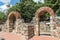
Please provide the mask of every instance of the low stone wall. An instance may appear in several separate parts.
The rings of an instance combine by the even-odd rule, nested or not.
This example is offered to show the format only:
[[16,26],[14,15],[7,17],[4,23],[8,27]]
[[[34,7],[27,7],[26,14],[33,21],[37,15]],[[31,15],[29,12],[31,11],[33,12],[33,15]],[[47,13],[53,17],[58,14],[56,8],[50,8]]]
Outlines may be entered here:
[[4,27],[4,25],[0,25],[0,33],[2,31],[2,27]]
[[21,19],[17,19],[14,26],[15,26],[15,28],[14,32],[17,34],[23,35],[22,36],[22,40],[28,40],[32,37],[34,36],[34,25],[30,23],[23,23],[25,22]]
[[30,23],[25,23],[21,20],[23,19],[17,19],[14,26],[15,28],[16,29],[11,30],[8,19],[5,24],[0,25],[0,28],[2,32],[9,32],[12,33],[9,31],[13,31],[12,32],[17,34],[22,35],[22,40],[28,40],[34,36],[34,25]]
[[[22,38],[22,40],[28,40],[34,36],[36,36],[36,35],[40,34],[41,31],[40,31],[40,27],[43,27],[43,26],[46,27],[47,25],[44,23],[40,22],[40,24],[39,24],[40,26],[38,26],[38,22],[34,19],[33,22],[29,23],[25,23],[24,20],[21,19],[18,19],[15,21],[14,29],[13,29],[12,30],[10,29],[11,26],[9,25],[9,20],[6,21],[5,24],[2,24],[0,25],[0,29],[1,31],[0,32],[10,32],[11,33],[10,31],[12,31],[13,33],[16,33],[16,34],[22,35],[21,39]],[[57,25],[56,27],[59,26],[60,28],[59,23],[56,23]],[[60,32],[58,32],[59,30],[56,29],[59,35]],[[35,34],[37,34],[35,35]],[[13,27],[13,26],[12,26]]]
[[0,25],[0,29],[1,31],[0,32],[6,32],[7,30],[6,31],[7,27],[6,23]]
[[21,34],[23,38],[22,40],[28,40],[34,36],[34,26],[28,23],[22,23],[20,26],[20,30],[19,31],[20,33],[18,34]]

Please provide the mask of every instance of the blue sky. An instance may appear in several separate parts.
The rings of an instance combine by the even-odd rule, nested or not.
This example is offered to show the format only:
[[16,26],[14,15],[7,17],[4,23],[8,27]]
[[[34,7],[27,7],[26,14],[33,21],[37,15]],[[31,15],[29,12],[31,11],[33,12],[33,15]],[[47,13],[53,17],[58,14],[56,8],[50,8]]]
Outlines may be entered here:
[[0,2],[0,5],[4,5],[4,3]]
[[[11,7],[17,3],[21,1],[19,0],[0,0],[0,11],[4,11],[4,10],[8,9],[6,5],[7,5],[9,2]],[[38,1],[44,3],[44,0],[33,0],[33,1],[38,3]]]
[[2,11],[2,12],[7,9],[8,9],[6,5],[7,5],[9,2],[11,7],[12,6],[16,4],[18,2],[20,2],[20,0],[0,0],[0,11]]
[[[16,3],[20,1],[21,0],[0,0],[0,6],[6,4],[6,3],[10,3],[11,5],[15,5]],[[39,2],[37,1],[43,2],[43,0],[34,0],[32,1]]]
[[6,0],[0,0],[0,6],[6,4],[6,3],[10,3],[11,5],[15,5],[16,3],[20,1],[21,0],[8,0],[10,1]]
[[11,0],[10,4],[14,5],[15,4],[21,0]]

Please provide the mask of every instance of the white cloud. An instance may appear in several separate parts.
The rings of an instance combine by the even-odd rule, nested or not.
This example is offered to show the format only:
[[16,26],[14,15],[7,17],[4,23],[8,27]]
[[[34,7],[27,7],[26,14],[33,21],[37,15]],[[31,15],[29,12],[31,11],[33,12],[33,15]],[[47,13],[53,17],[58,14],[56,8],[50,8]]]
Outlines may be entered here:
[[33,0],[33,1],[38,3],[39,2],[44,3],[44,0]]
[[0,0],[0,2],[6,3],[10,3],[11,0]]
[[33,1],[38,3],[39,0],[33,0]]
[[11,7],[13,6],[11,4],[10,7],[5,6],[8,4],[6,4],[1,6],[0,7],[0,11],[2,11],[3,12]]
[[9,2],[10,4],[11,0],[0,0],[0,2],[4,3],[5,4],[1,6],[0,4],[0,11],[7,9],[9,9],[5,6],[8,5]]
[[40,2],[44,3],[44,0],[40,0]]

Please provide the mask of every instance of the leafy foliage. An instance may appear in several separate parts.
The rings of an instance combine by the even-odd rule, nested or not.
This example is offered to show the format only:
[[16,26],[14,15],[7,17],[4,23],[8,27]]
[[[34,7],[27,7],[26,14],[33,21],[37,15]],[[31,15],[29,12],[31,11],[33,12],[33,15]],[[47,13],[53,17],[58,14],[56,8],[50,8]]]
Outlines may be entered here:
[[0,13],[0,20],[2,20],[4,16],[4,15],[1,11]]
[[21,0],[21,2],[16,4],[16,5],[9,9],[7,13],[9,14],[11,11],[16,11],[20,12],[20,13],[22,17],[23,19],[24,17],[24,20],[28,22],[32,20],[32,17],[34,17],[34,14],[36,10],[40,7],[40,5],[31,0]]
[[[17,4],[15,5],[8,10],[7,14],[8,14],[12,11],[18,11],[21,15],[23,19],[27,22],[31,21],[34,16],[34,14],[38,8],[43,7],[41,6],[46,6],[51,7],[54,11],[56,14],[58,11],[56,10],[59,9],[60,6],[58,4],[60,3],[56,1],[55,2],[51,1],[53,2],[50,1],[48,4],[48,2],[44,3],[39,3],[41,2],[36,3],[32,0],[20,0],[20,2],[19,3],[15,3]],[[44,16],[49,17],[49,14],[47,13],[44,14],[46,15]],[[47,1],[48,1],[49,0],[47,0]],[[57,8],[56,7],[57,5]],[[57,11],[57,12],[56,12],[56,11]]]

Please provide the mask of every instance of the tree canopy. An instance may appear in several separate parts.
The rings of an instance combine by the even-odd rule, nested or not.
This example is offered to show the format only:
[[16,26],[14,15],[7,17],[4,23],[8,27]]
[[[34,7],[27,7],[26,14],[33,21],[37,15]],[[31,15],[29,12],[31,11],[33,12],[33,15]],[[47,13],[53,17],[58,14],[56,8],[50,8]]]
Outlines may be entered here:
[[0,11],[0,19],[1,21],[4,17],[4,14]]
[[[28,22],[31,21],[34,16],[34,14],[38,8],[45,6],[51,7],[54,11],[56,13],[60,12],[59,11],[60,4],[59,6],[58,4],[60,3],[55,1],[53,2],[54,1],[50,1],[49,5],[48,2],[44,3],[39,2],[37,3],[32,0],[20,0],[20,2],[19,3],[15,3],[17,4],[13,6],[8,10],[7,14],[8,14],[12,11],[19,11],[17,12],[21,13],[21,15],[24,20]],[[47,17],[50,15],[46,14],[46,18]],[[55,3],[54,4],[54,2],[55,2]]]
[[36,10],[40,7],[40,5],[31,0],[21,0],[20,3],[18,3],[14,6],[8,10],[8,14],[9,13],[12,11],[17,11],[21,13],[22,19],[23,17],[25,21],[31,21],[32,19],[33,16],[34,18],[34,14]]

